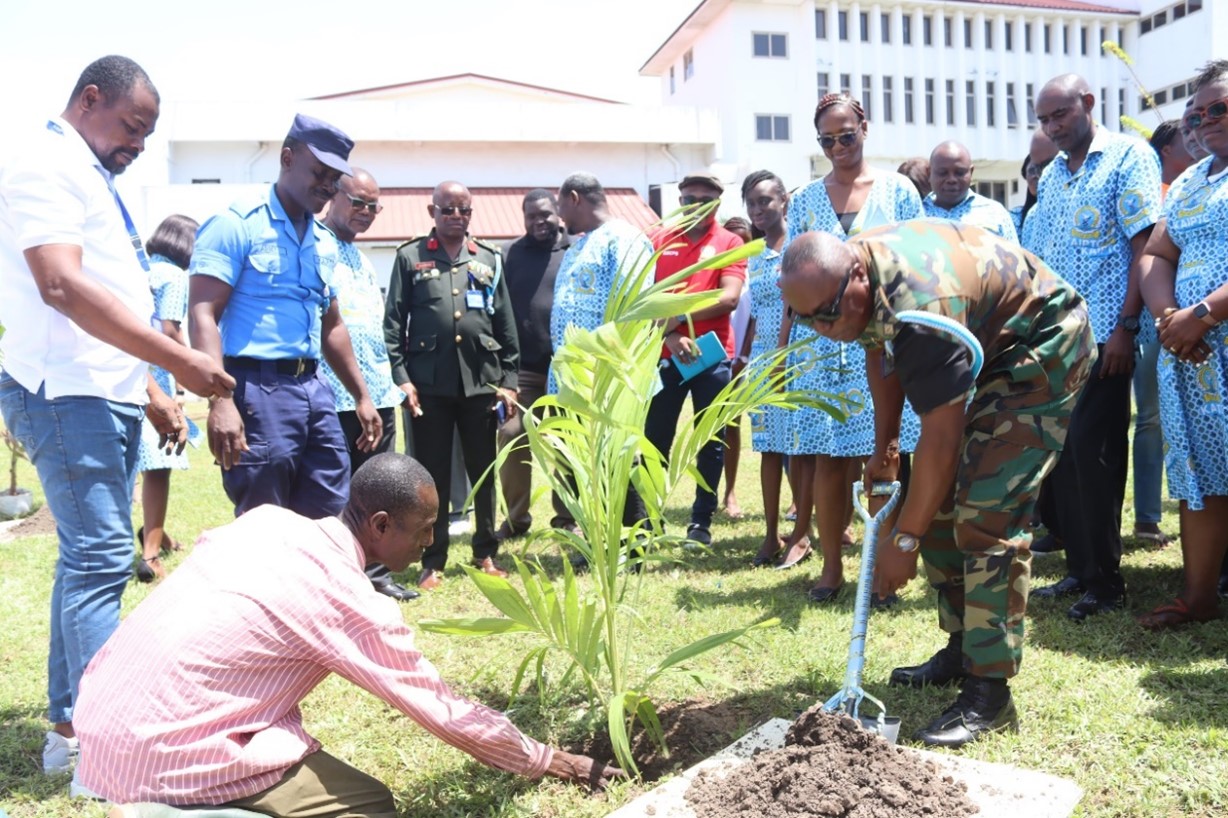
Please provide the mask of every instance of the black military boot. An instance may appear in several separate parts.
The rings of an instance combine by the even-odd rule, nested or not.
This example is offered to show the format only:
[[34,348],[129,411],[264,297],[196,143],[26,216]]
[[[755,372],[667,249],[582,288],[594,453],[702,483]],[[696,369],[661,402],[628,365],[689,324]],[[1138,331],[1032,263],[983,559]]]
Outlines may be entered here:
[[960,693],[953,704],[928,726],[916,732],[914,738],[929,746],[957,748],[977,739],[984,734],[1006,729],[1018,730],[1017,712],[1006,680],[1002,679],[968,676],[962,683]]
[[963,680],[967,675],[963,667],[962,642],[962,631],[950,634],[948,644],[928,660],[917,666],[895,668],[891,673],[889,684],[895,686],[906,686],[918,688],[928,685],[943,686]]

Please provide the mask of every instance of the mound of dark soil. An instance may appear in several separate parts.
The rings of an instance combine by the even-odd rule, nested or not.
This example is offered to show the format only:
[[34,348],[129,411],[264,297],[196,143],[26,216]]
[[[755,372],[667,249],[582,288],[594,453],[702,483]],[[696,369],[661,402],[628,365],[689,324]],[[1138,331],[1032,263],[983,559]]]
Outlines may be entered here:
[[33,513],[11,528],[8,533],[12,538],[18,538],[56,533],[56,524],[48,506],[44,503]]
[[819,704],[802,714],[788,731],[785,748],[761,752],[725,778],[708,771],[699,774],[685,796],[698,818],[794,818],[800,816],[823,816],[827,818],[966,818],[979,810],[968,798],[966,785],[939,771],[934,763],[906,753],[846,716],[824,712]]

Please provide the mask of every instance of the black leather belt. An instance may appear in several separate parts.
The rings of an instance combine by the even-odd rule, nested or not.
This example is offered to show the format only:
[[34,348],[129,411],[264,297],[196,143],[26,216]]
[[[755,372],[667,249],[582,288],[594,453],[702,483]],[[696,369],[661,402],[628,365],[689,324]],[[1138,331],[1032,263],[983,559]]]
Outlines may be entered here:
[[316,372],[318,365],[318,359],[287,359],[269,360],[246,357],[238,357],[226,356],[223,361],[226,369],[261,370],[267,367],[272,367],[279,374],[297,377],[312,375]]

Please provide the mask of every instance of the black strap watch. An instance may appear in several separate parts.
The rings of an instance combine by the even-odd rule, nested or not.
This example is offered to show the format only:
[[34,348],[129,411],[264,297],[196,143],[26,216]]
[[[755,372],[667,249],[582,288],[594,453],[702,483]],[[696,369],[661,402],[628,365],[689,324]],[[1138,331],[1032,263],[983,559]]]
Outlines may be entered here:
[[1117,321],[1116,327],[1122,329],[1132,334],[1138,334],[1140,330],[1140,324],[1138,316],[1134,315],[1120,315]]

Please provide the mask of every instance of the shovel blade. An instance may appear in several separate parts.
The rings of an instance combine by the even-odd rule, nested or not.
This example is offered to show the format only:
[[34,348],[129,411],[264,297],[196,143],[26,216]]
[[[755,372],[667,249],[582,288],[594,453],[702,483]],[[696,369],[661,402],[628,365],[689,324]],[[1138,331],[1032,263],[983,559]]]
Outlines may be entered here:
[[859,715],[858,720],[863,728],[870,732],[877,733],[892,744],[897,744],[900,728],[901,718],[884,716],[878,719]]

